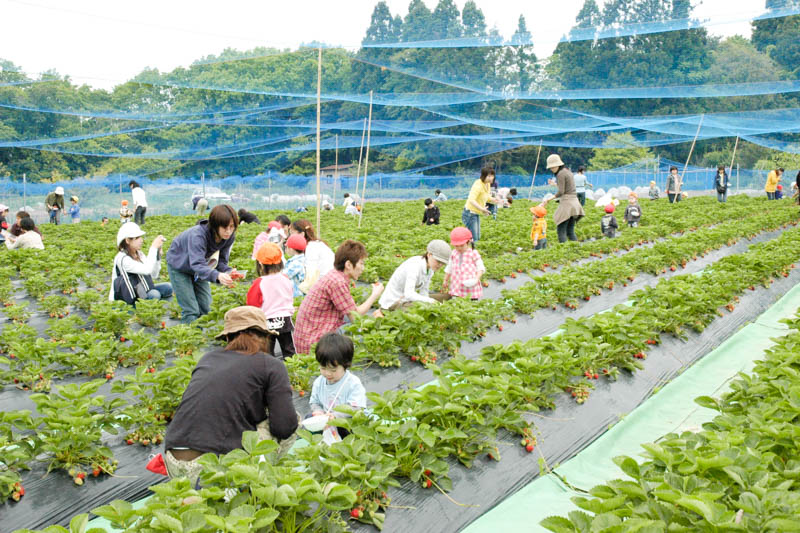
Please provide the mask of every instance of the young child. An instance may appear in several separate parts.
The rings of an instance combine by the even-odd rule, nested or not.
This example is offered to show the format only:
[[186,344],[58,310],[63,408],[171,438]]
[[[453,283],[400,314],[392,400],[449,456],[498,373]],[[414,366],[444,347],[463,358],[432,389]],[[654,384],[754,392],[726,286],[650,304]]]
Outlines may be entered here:
[[[320,376],[313,382],[310,400],[311,416],[327,414],[331,419],[335,417],[343,418],[349,415],[334,411],[335,406],[346,405],[356,409],[362,409],[366,407],[366,391],[359,378],[348,370],[352,363],[354,352],[353,342],[347,337],[338,333],[327,333],[318,341],[315,351],[316,359],[320,367]],[[342,428],[335,428],[343,439],[349,432]]]
[[104,227],[109,223],[109,221],[108,217],[103,216],[101,220],[101,226]]
[[70,201],[71,205],[68,211],[71,217],[73,225],[80,222],[80,213],[79,198],[76,196],[71,196]]
[[122,200],[121,204],[122,206],[120,210],[120,222],[124,224],[125,223],[130,221],[134,214],[132,210],[129,209],[128,204],[128,200]]
[[296,352],[293,341],[292,333],[294,329],[291,318],[294,311],[294,300],[292,283],[282,271],[282,253],[280,248],[277,244],[267,242],[257,251],[257,272],[259,276],[250,287],[246,299],[246,304],[252,306],[261,308],[265,314],[270,331],[270,344],[269,351],[270,355],[274,355],[275,340],[280,344],[283,359],[293,356]]
[[613,203],[609,203],[605,208],[606,215],[603,216],[601,220],[601,230],[604,236],[611,238],[613,238],[617,236],[618,223],[614,215],[615,207]]
[[285,252],[287,259],[285,267],[285,273],[293,283],[293,297],[300,297],[304,294],[299,287],[305,279],[305,251],[307,243],[303,235],[298,233],[292,235],[287,239]]
[[650,181],[650,185],[648,193],[649,195],[650,200],[659,200],[660,190],[656,185],[656,181]]
[[[255,260],[258,251],[265,242],[270,242],[281,245],[285,239],[286,233],[280,221],[274,220],[269,222],[267,230],[260,233],[255,237],[251,258]],[[285,218],[288,219],[285,215],[279,215]]]
[[422,224],[429,225],[439,225],[440,221],[440,213],[439,209],[435,204],[434,200],[428,198],[424,200],[425,210],[423,216]]
[[534,250],[546,249],[547,245],[546,233],[547,227],[547,223],[546,218],[547,212],[545,207],[538,205],[529,209],[534,216],[530,237],[533,242]]
[[775,195],[775,199],[781,199],[783,198],[782,185],[780,184],[779,183],[776,187]]
[[443,284],[443,292],[449,292],[450,296],[469,298],[473,300],[481,299],[482,293],[481,278],[486,269],[478,251],[471,246],[472,236],[470,230],[465,227],[456,227],[451,231],[450,238],[453,248],[448,265],[445,269],[445,276]]
[[629,202],[624,215],[624,219],[628,224],[629,227],[637,227],[641,216],[641,209],[638,203],[638,197],[634,191],[629,194]]

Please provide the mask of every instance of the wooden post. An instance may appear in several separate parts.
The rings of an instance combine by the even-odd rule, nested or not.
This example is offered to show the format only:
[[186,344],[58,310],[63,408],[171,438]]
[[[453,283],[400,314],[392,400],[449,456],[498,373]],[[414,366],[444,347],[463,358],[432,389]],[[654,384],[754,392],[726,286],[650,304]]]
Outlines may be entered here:
[[737,163],[737,174],[736,172],[737,178],[737,194],[739,194],[739,163]]
[[359,178],[361,169],[362,159],[363,154],[364,142],[365,137],[367,128],[367,120],[365,117],[363,124],[362,136],[361,141],[361,145],[359,153],[359,157],[357,169],[356,180],[354,192],[355,195],[358,195]]
[[686,163],[677,185],[676,198],[675,204],[677,204],[679,196],[677,196],[681,194],[681,188],[684,176],[687,170],[697,139],[699,135],[704,117],[704,114],[701,114],[700,120],[698,126],[695,137],[694,137]]
[[320,137],[321,103],[321,72],[322,48],[318,47],[318,69],[317,92],[317,106],[316,110],[317,114],[316,133],[316,205],[316,231],[318,238],[321,238],[321,195],[320,172]]
[[23,210],[27,211],[26,187],[26,173],[23,173]]
[[368,168],[371,131],[371,122],[373,99],[373,91],[370,91],[370,96],[368,117],[367,126],[367,136],[366,151],[364,165],[364,175],[361,199],[361,210],[359,214],[359,221],[358,226],[360,229],[365,207],[365,198]]
[[534,185],[536,174],[538,170],[538,167],[542,145],[542,141],[540,138],[540,142],[537,153],[537,158],[535,163],[535,167],[532,178],[531,185],[529,191],[529,195],[528,200],[530,201],[532,198],[532,192]]
[[335,164],[333,184],[333,195],[332,202],[335,207],[336,201],[336,186],[339,175],[338,172],[338,133],[335,136]]
[[[737,136],[736,139],[734,147],[730,166],[731,174],[729,178],[729,182],[733,174],[733,166],[735,158],[735,156],[738,145],[739,136]],[[738,183],[737,185],[737,195],[738,193]]]

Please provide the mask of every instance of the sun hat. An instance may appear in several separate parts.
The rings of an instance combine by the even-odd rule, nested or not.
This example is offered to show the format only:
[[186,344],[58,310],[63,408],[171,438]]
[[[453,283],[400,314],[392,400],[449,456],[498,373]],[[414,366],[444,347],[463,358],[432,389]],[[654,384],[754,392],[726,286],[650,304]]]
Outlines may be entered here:
[[224,328],[222,332],[215,337],[219,338],[248,329],[253,328],[261,330],[265,333],[269,332],[266,316],[260,308],[251,306],[239,306],[227,311],[224,316]]
[[565,165],[558,154],[552,154],[547,157],[546,164],[546,168],[549,169],[555,168]]
[[306,248],[307,244],[306,240],[302,234],[297,233],[290,236],[285,243],[287,247],[300,252],[304,252]]
[[655,185],[656,183],[655,181],[651,180],[650,183],[650,185]]
[[273,229],[273,228],[277,229],[281,229],[282,227],[280,223],[280,222],[274,220],[269,222],[268,227],[269,229]]
[[614,212],[615,208],[614,204],[610,204],[612,203],[605,205],[605,212],[610,214]]
[[71,196],[70,200],[76,202],[76,204],[79,200],[79,198],[78,197],[73,195],[74,196]]
[[427,252],[431,254],[437,261],[444,264],[448,264],[451,251],[450,247],[444,240],[436,239],[429,242],[427,246]]
[[282,253],[280,248],[277,244],[270,242],[265,242],[259,249],[256,254],[256,260],[260,263],[266,265],[279,264],[282,259]]
[[129,202],[127,201],[129,200],[122,200],[121,203],[123,206],[127,206]]
[[0,204],[0,213],[1,213],[5,211],[9,210],[9,207],[4,204]]
[[58,195],[64,195],[64,191],[63,187],[59,186],[55,189],[55,194]]
[[451,231],[450,236],[451,245],[456,246],[464,244],[472,240],[472,234],[468,228],[464,227],[456,227]]
[[145,235],[145,232],[141,229],[139,225],[133,222],[127,222],[120,227],[117,234],[117,246],[119,247],[123,240],[127,238],[136,238]]
[[535,206],[530,208],[531,213],[540,218],[546,217],[547,213],[546,208],[540,205]]

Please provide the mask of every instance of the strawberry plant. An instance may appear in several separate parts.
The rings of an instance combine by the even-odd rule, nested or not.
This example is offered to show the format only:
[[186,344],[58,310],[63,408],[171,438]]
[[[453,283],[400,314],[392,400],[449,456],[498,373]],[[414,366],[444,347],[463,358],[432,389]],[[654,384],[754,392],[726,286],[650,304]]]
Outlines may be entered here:
[[43,298],[40,302],[40,307],[48,314],[50,318],[62,318],[69,313],[68,309],[69,305],[69,300],[64,296],[59,294],[55,294]]
[[134,315],[134,320],[143,326],[148,327],[157,327],[161,322],[166,309],[166,302],[159,299],[155,299],[151,300],[138,300],[136,304]]
[[92,317],[95,321],[94,328],[97,332],[110,333],[115,337],[122,337],[127,331],[130,318],[130,307],[122,301],[105,301],[92,307]]
[[24,324],[30,319],[31,313],[27,310],[28,302],[21,302],[20,304],[16,304],[6,307],[4,311],[7,317],[17,324]]
[[205,337],[202,331],[193,326],[183,324],[180,324],[161,330],[158,335],[158,346],[165,352],[170,353],[174,353],[179,357],[191,356],[200,345],[205,342]]
[[75,307],[85,312],[89,312],[95,304],[103,300],[102,294],[97,291],[91,290],[84,291],[78,292],[73,296],[73,303]]
[[35,457],[38,441],[35,436],[31,437],[30,433],[35,427],[29,411],[5,411],[0,414],[0,455],[2,459],[2,468],[0,468],[0,503],[10,499],[17,501],[26,493],[20,477],[19,471],[29,469],[28,463]]
[[50,291],[51,288],[45,276],[40,274],[34,274],[24,280],[23,285],[30,297],[36,300],[42,299],[45,294]]

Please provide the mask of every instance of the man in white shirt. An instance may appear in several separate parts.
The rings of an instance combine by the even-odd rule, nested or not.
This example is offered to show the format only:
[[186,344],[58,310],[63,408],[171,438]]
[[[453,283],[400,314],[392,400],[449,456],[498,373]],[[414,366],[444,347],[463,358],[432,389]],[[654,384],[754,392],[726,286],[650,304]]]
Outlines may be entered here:
[[[430,282],[435,272],[443,266],[448,264],[451,252],[449,245],[445,241],[436,239],[430,242],[425,255],[411,257],[401,264],[392,275],[379,301],[380,310],[394,310],[418,302],[433,303],[446,299],[445,295],[429,295]],[[376,311],[375,316],[382,316],[381,311]]]
[[8,249],[36,249],[45,250],[41,236],[35,230],[35,222],[29,217],[25,217],[20,222],[20,229],[22,232],[21,236],[15,237],[8,232],[4,230],[2,235],[6,238],[5,242]]
[[148,206],[146,199],[146,194],[140,186],[135,180],[131,180],[128,185],[131,189],[134,208],[134,222],[140,226],[144,225],[145,214]]
[[343,207],[347,208],[354,203],[354,201],[353,197],[351,197],[349,193],[344,193],[344,196]]

